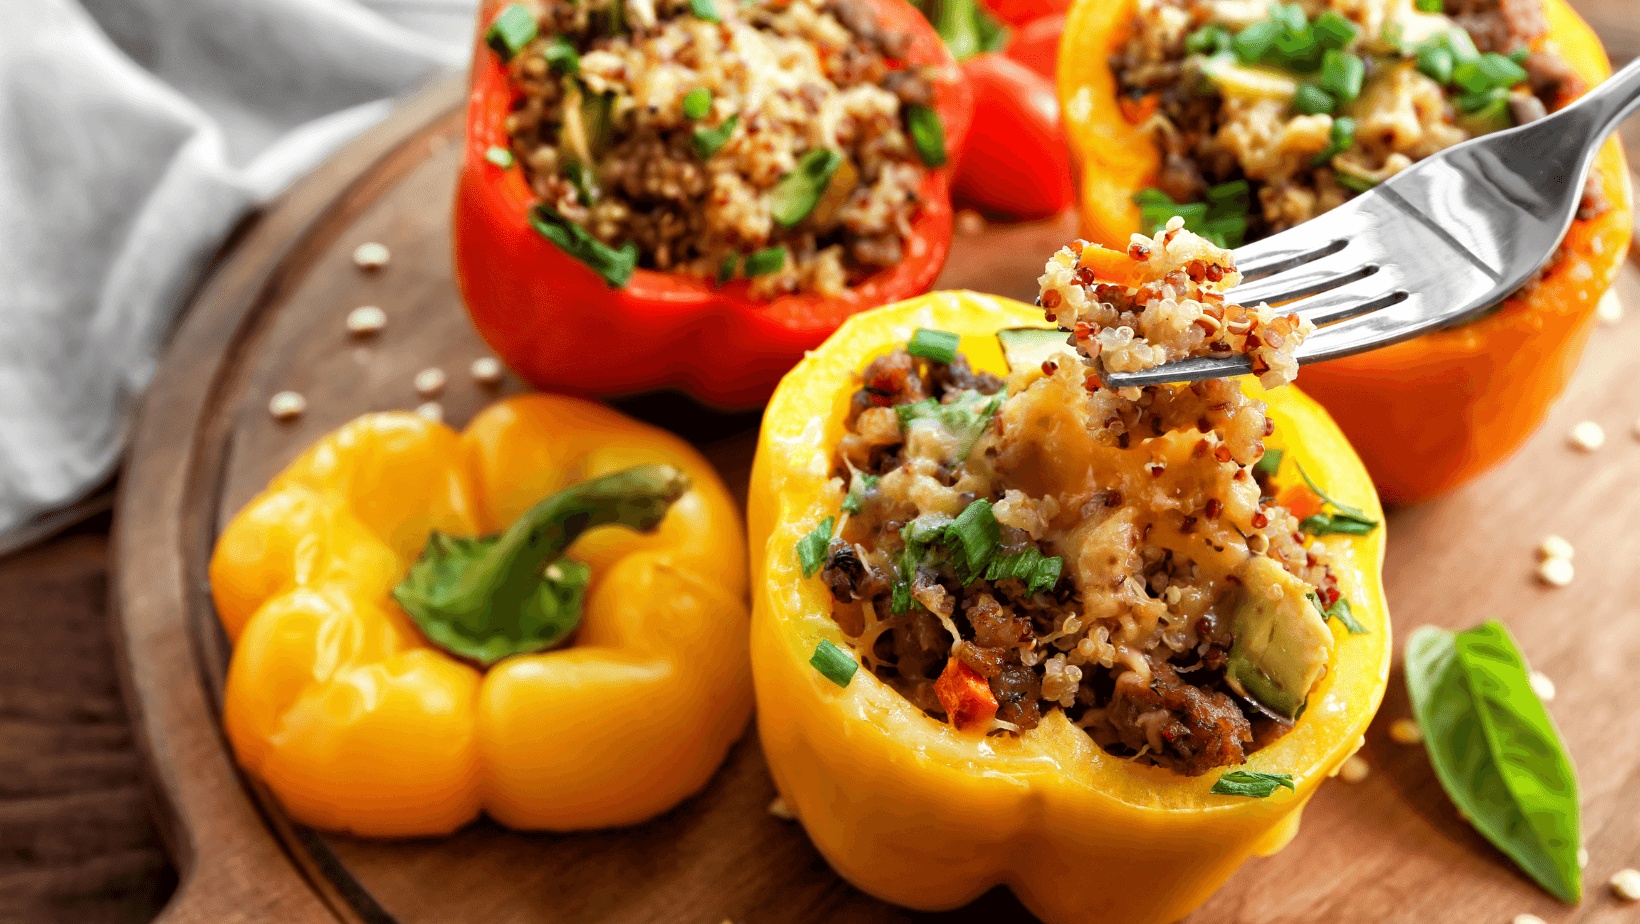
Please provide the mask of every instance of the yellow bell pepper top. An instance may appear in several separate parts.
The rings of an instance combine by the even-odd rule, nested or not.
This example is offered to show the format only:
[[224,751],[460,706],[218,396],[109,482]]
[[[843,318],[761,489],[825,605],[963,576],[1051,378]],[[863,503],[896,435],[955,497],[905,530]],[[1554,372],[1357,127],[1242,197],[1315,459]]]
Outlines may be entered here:
[[[1168,922],[1198,906],[1250,855],[1277,851],[1295,834],[1302,805],[1358,746],[1387,685],[1391,633],[1380,580],[1384,534],[1324,537],[1340,587],[1367,632],[1355,636],[1329,621],[1334,643],[1325,675],[1310,692],[1307,708],[1288,734],[1251,755],[1244,769],[1292,775],[1294,788],[1260,799],[1211,794],[1220,771],[1193,778],[1110,755],[1056,710],[1018,736],[980,736],[935,720],[865,669],[841,687],[809,664],[822,640],[850,652],[848,640],[833,620],[830,594],[819,577],[804,578],[793,546],[819,522],[839,513],[843,493],[832,478],[834,453],[861,370],[872,358],[904,345],[920,327],[954,332],[975,370],[1004,371],[995,330],[1044,324],[1040,309],[969,292],[939,292],[857,315],[786,376],[765,413],[750,491],[749,523],[754,579],[752,658],[760,733],[770,770],[784,798],[832,866],[859,888],[899,905],[930,910],[959,907],[999,883],[1008,885],[1032,912],[1051,924],[1076,921]],[[1266,401],[1277,428],[1268,443],[1299,463],[1336,498],[1381,519],[1381,509],[1362,464],[1323,410],[1291,387],[1265,393],[1249,379],[1243,390]]]
[[[234,644],[223,707],[227,733],[239,761],[301,823],[368,836],[432,835],[452,831],[484,812],[514,828],[569,830],[636,823],[669,809],[705,784],[745,725],[752,702],[747,660],[745,544],[735,503],[710,465],[681,439],[588,401],[532,394],[503,401],[480,413],[463,434],[402,412],[368,414],[348,423],[304,452],[232,519],[217,543],[209,571],[220,620]],[[541,499],[571,484],[648,464],[673,466],[691,483],[650,533],[603,525],[579,535],[565,559],[591,567],[579,629],[568,647],[509,657],[484,670],[431,644],[392,596],[434,532],[469,538],[503,531]]]

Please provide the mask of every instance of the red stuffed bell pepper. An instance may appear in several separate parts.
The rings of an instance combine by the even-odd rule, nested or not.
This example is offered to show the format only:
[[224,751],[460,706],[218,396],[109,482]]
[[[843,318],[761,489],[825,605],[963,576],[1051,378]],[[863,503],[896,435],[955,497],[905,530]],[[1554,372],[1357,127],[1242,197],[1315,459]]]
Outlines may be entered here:
[[[932,96],[929,107],[906,104],[907,132],[924,167],[895,257],[870,274],[854,273],[844,289],[773,293],[753,291],[771,253],[789,272],[798,258],[784,248],[731,253],[721,261],[728,274],[697,272],[650,269],[661,261],[623,241],[619,252],[543,205],[541,190],[560,180],[533,177],[511,147],[510,117],[539,102],[525,97],[519,74],[542,76],[547,66],[520,57],[521,69],[507,61],[524,51],[551,64],[550,80],[563,68],[563,91],[616,98],[589,70],[608,61],[607,41],[594,41],[580,52],[565,37],[549,35],[525,7],[488,0],[481,5],[462,167],[454,206],[454,266],[463,298],[480,333],[503,360],[531,384],[550,390],[607,396],[675,386],[719,407],[751,407],[764,401],[784,372],[850,314],[922,292],[931,285],[947,257],[952,231],[951,168],[968,132],[972,107],[970,91],[937,34],[905,0],[856,0],[851,11],[876,15],[861,28],[905,42],[887,68],[921,73]],[[727,95],[700,86],[681,99],[682,114],[699,119],[694,148],[704,163],[718,149],[700,139],[712,131],[743,145],[760,124],[761,112],[731,112]],[[684,23],[689,35],[729,43],[741,27],[738,8],[695,0],[679,13],[676,2],[603,4],[589,15],[615,17],[610,34],[631,33],[623,18],[661,9],[719,24],[703,31],[700,22]],[[586,151],[591,121],[583,99],[572,118],[565,105],[562,148]],[[815,147],[786,176],[796,176],[819,158],[827,180],[855,168],[852,160]],[[931,156],[916,117],[937,114],[944,138],[938,156]],[[544,236],[549,233],[596,252],[590,264]],[[619,184],[593,162],[576,179]],[[822,179],[807,201],[817,211],[829,188]],[[562,162],[554,152],[543,152],[527,166]],[[687,236],[687,246],[697,246],[703,233]],[[613,118],[606,103],[604,132]],[[821,59],[835,50],[814,49]],[[774,220],[785,225],[777,203]]]

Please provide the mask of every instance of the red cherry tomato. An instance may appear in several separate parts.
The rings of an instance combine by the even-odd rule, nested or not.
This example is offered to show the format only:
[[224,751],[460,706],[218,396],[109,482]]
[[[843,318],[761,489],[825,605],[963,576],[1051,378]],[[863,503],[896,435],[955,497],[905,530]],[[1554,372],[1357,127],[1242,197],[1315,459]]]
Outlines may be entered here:
[[1004,52],[1007,57],[1022,64],[1053,82],[1056,78],[1056,64],[1060,43],[1065,29],[1066,17],[1063,13],[1039,18],[1016,28]]
[[981,0],[982,4],[997,17],[1011,26],[1020,27],[1042,17],[1066,13],[1072,0]]
[[1021,219],[1049,218],[1070,207],[1075,197],[1071,170],[1054,84],[1040,74],[1000,54],[988,53],[969,58],[960,65],[975,97],[974,119],[962,155],[954,191],[957,198],[985,212]]

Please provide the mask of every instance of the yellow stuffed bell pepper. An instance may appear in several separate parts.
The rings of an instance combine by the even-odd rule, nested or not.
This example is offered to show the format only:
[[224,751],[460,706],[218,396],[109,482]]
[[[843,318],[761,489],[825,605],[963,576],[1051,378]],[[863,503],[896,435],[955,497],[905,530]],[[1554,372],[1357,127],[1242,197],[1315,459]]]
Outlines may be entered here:
[[[1172,922],[1200,904],[1252,855],[1276,852],[1294,836],[1303,804],[1359,745],[1385,688],[1390,660],[1390,629],[1379,577],[1385,533],[1325,536],[1340,592],[1351,601],[1359,635],[1331,620],[1325,669],[1289,732],[1251,755],[1237,770],[1290,774],[1292,790],[1278,785],[1266,799],[1212,793],[1226,767],[1193,777],[1107,753],[1060,710],[1047,711],[1035,728],[1013,735],[960,730],[915,705],[869,670],[849,667],[860,656],[835,620],[825,573],[806,577],[797,546],[829,517],[842,518],[847,496],[833,460],[867,363],[907,343],[919,327],[960,334],[960,349],[977,369],[1004,372],[995,331],[1044,324],[1038,308],[972,293],[943,291],[857,315],[786,376],[766,411],[750,491],[749,512],[754,581],[752,657],[762,744],[777,787],[819,849],[842,877],[876,897],[920,910],[960,907],[1000,882],[1012,889],[1033,913],[1049,922]],[[1325,411],[1291,387],[1264,393],[1250,379],[1241,387],[1266,401],[1276,428],[1267,445],[1286,451],[1277,486],[1294,484],[1299,464],[1332,497],[1381,520],[1381,511],[1366,471]]]
[[223,708],[227,733],[241,766],[270,789],[293,818],[309,825],[370,836],[434,835],[452,831],[484,812],[512,828],[570,830],[636,823],[667,810],[704,786],[746,724],[752,701],[747,661],[744,544],[735,504],[709,464],[682,440],[590,401],[532,394],[485,409],[462,434],[409,413],[368,413],[309,447],[233,518],[217,544],[209,572],[219,617],[234,645]]

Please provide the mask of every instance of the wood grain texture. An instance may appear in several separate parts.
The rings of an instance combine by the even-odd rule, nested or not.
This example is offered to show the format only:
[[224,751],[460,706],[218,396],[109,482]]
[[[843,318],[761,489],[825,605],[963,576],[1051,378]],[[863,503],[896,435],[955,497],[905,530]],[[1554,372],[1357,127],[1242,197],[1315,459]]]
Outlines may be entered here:
[[[836,879],[796,827],[766,814],[773,791],[753,734],[741,741],[705,793],[652,823],[624,831],[564,836],[517,834],[483,822],[446,839],[384,843],[318,834],[293,825],[233,767],[215,718],[228,649],[209,608],[203,569],[215,529],[308,442],[361,411],[416,406],[414,372],[437,365],[451,375],[442,406],[458,427],[493,396],[465,375],[469,360],[484,353],[461,313],[450,278],[446,218],[456,157],[453,87],[426,95],[301,184],[255,225],[201,294],[147,400],[121,499],[114,578],[128,697],[161,793],[161,827],[184,878],[165,921],[637,922],[785,922],[1027,919],[1003,889],[952,915],[915,915],[877,903]],[[1640,414],[1640,394],[1626,383],[1640,346],[1640,317],[1598,330],[1582,370],[1544,430],[1506,466],[1450,497],[1392,516],[1387,582],[1399,639],[1423,623],[1462,627],[1493,616],[1505,620],[1560,691],[1552,706],[1581,772],[1591,863],[1585,904],[1566,910],[1531,885],[1455,815],[1420,750],[1390,743],[1383,729],[1408,711],[1398,673],[1362,753],[1375,770],[1363,784],[1328,783],[1312,803],[1297,841],[1277,857],[1251,862],[1191,922],[1505,921],[1526,910],[1553,922],[1632,920],[1602,886],[1613,869],[1640,864],[1640,711],[1621,692],[1640,682],[1640,605],[1626,586],[1640,557],[1640,442],[1629,434]],[[30,797],[12,816],[0,801],[0,845],[20,831],[49,845],[45,821],[74,815],[110,819],[103,850],[31,887],[72,891],[101,876],[139,876],[157,869],[118,822],[131,819],[130,749],[113,758],[70,756],[21,778]],[[941,286],[974,286],[1028,299],[1044,255],[1071,233],[1066,225],[1014,227],[959,240]],[[673,396],[621,401],[623,409],[681,431],[700,444],[743,498],[757,415],[714,415]],[[1533,582],[1533,545],[1552,530],[1578,547],[1578,581],[1551,592]],[[390,320],[374,340],[350,339],[341,321],[357,304],[381,305]],[[1568,450],[1564,434],[1581,418],[1605,424],[1609,444],[1592,456]],[[310,411],[290,426],[268,419],[266,399],[284,388],[305,393]],[[363,274],[350,264],[351,249],[368,239],[388,243],[394,259],[381,273]],[[1640,306],[1640,279],[1625,270],[1623,298]],[[81,780],[55,804],[47,790],[58,777]],[[0,864],[0,922],[7,919],[9,872]]]

